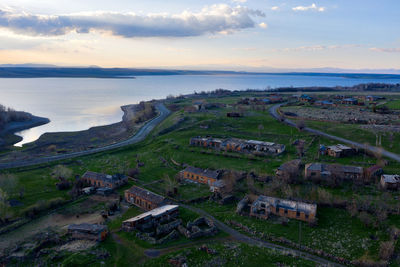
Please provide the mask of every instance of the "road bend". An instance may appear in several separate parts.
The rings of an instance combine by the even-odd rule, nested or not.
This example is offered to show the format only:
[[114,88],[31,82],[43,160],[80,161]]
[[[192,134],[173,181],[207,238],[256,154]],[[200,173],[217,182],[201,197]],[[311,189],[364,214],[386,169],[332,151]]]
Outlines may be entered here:
[[155,127],[169,116],[170,112],[163,103],[157,103],[155,106],[159,114],[154,118],[141,127],[137,133],[133,136],[123,141],[102,147],[76,152],[69,153],[61,155],[42,157],[26,160],[16,161],[4,163],[0,163],[0,169],[8,169],[12,168],[25,167],[40,164],[49,163],[55,161],[69,159],[73,158],[87,155],[106,151],[134,144],[144,140],[148,135]]
[[186,204],[178,203],[181,206],[192,211],[204,216],[211,218],[215,223],[218,228],[229,234],[236,240],[240,242],[261,247],[263,247],[292,254],[292,255],[297,256],[304,259],[312,261],[320,265],[325,266],[333,266],[338,267],[345,266],[340,264],[320,257],[297,249],[289,248],[262,240],[257,238],[253,238],[243,234],[230,227],[217,219],[205,211],[204,210],[187,205]]
[[[368,151],[374,154],[379,154],[396,161],[400,163],[400,155],[387,151],[382,148],[360,143],[340,137],[333,135],[314,129],[306,127],[302,130],[321,136],[344,143],[348,144],[354,147]],[[285,103],[272,106],[269,110],[270,115],[279,121],[293,127],[296,127],[296,124],[292,121],[282,116],[278,113],[278,109]]]

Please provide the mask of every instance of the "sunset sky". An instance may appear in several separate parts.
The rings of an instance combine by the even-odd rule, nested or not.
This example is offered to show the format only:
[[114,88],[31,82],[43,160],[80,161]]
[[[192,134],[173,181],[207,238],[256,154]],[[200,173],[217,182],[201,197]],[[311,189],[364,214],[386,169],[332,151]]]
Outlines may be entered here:
[[400,69],[400,0],[316,0],[312,1],[298,0],[279,1],[275,0],[198,1],[190,0],[158,0],[154,1],[112,0],[1,0],[0,5],[0,64],[40,63],[73,66],[129,67],[246,70],[267,71],[271,68],[284,69],[332,67],[350,69]]

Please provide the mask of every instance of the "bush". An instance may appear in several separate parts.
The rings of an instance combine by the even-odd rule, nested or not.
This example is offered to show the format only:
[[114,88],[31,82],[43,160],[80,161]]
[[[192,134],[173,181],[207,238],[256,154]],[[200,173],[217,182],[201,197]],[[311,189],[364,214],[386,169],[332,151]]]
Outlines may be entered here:
[[366,212],[360,212],[360,215],[359,213],[358,217],[363,224],[367,227],[371,227],[373,223],[373,219],[371,215]]
[[65,190],[69,189],[71,185],[69,181],[64,179],[63,179],[58,183],[56,185],[58,190]]
[[45,211],[49,209],[52,209],[58,207],[66,202],[63,198],[58,197],[58,198],[51,199],[47,201],[41,200],[40,200],[34,204],[26,208],[21,212],[25,216],[29,218],[33,218],[40,214],[40,213]]

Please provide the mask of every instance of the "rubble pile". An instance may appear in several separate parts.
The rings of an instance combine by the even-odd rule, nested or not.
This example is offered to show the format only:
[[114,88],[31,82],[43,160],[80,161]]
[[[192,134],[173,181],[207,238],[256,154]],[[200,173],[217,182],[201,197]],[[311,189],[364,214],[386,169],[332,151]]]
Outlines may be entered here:
[[285,107],[284,110],[285,113],[289,112],[295,114],[299,117],[306,119],[322,120],[327,121],[337,121],[349,123],[370,124],[387,124],[399,121],[399,114],[382,114],[376,113],[358,108],[344,108],[338,107],[326,109],[312,108]]

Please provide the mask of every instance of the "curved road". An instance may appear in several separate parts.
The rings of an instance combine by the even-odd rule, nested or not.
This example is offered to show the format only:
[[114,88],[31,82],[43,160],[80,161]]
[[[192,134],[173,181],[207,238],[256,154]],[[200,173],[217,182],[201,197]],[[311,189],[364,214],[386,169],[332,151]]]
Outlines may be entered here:
[[199,214],[210,218],[214,221],[217,227],[222,230],[229,234],[235,239],[240,242],[246,243],[252,245],[283,251],[288,252],[301,258],[315,262],[323,266],[345,266],[340,264],[317,256],[312,254],[295,249],[289,248],[259,239],[250,237],[241,233],[221,222],[205,211],[191,206],[180,203],[177,203],[181,206]]
[[[302,129],[311,133],[326,137],[341,142],[346,143],[354,147],[361,148],[359,149],[364,149],[372,153],[380,154],[384,156],[394,160],[400,162],[400,155],[387,151],[382,148],[375,147],[370,145],[363,144],[343,138],[336,136],[314,129],[307,127],[306,127]],[[272,106],[269,110],[270,115],[272,116],[279,121],[281,121],[286,124],[293,127],[296,127],[296,124],[292,121],[281,116],[277,111],[284,103],[283,104],[279,104]]]
[[0,163],[0,169],[7,169],[19,167],[23,167],[52,162],[53,161],[68,159],[81,156],[87,155],[114,149],[140,142],[140,141],[144,140],[151,131],[171,113],[162,103],[159,103],[155,106],[159,113],[159,115],[148,122],[143,126],[139,130],[135,135],[128,139],[117,143],[102,147],[78,152],[76,152],[60,155],[44,157],[22,161],[18,161],[6,163]]

